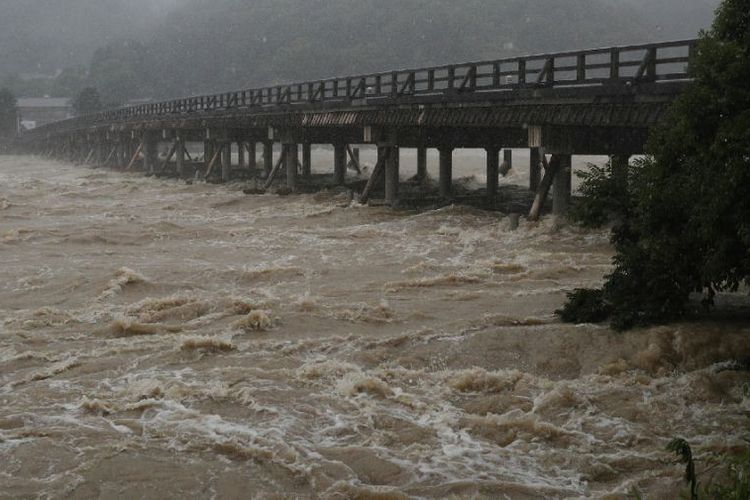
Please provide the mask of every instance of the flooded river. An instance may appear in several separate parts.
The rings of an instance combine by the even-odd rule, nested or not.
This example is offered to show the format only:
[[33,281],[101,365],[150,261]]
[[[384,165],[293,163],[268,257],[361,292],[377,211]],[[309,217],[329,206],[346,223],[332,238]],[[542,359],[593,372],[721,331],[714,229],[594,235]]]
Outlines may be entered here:
[[618,334],[602,326],[560,324],[553,314],[573,288],[600,284],[613,256],[606,233],[559,226],[549,218],[511,233],[507,217],[460,206],[420,213],[357,206],[335,192],[287,197],[243,195],[243,185],[193,185],[24,157],[0,158],[0,497],[59,498],[541,498],[622,497],[636,489],[650,498],[676,498],[683,470],[663,448],[672,437],[685,436],[700,454],[735,447],[747,433],[750,402],[742,387],[750,378],[747,373],[717,370],[715,363],[750,356],[749,326],[725,322],[679,325]]

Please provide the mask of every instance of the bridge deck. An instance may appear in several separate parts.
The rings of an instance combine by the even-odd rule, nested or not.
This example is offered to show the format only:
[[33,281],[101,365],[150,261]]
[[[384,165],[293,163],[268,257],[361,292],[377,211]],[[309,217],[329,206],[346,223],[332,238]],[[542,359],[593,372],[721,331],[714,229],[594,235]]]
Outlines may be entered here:
[[[253,167],[256,142],[264,143],[264,167],[270,178],[285,163],[289,188],[296,188],[298,144],[304,144],[302,174],[309,173],[309,144],[321,143],[336,144],[335,180],[341,184],[345,178],[346,144],[376,143],[384,151],[378,168],[386,170],[386,191],[398,189],[397,156],[388,151],[398,147],[438,147],[441,151],[441,179],[441,196],[450,194],[451,150],[458,147],[479,147],[488,149],[488,179],[497,168],[492,157],[500,148],[540,148],[561,158],[565,177],[570,163],[564,158],[574,154],[601,154],[626,156],[643,152],[650,129],[662,120],[668,107],[690,81],[689,65],[697,40],[678,41],[536,55],[335,78],[183,98],[116,109],[46,125],[24,134],[21,139],[29,148],[74,158],[122,161],[131,166],[142,156],[142,169],[154,172],[159,140],[174,141],[162,170],[174,159],[182,173],[184,142],[205,141],[204,175],[214,174],[214,165],[220,163],[225,181],[231,173],[230,143],[246,143]],[[282,157],[273,169],[273,141],[285,145]],[[532,188],[546,184],[533,173]]]

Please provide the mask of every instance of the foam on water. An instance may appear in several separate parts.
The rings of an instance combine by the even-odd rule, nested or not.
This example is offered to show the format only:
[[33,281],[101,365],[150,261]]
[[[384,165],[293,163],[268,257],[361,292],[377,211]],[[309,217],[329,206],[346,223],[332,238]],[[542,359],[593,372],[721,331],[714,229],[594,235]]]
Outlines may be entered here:
[[561,325],[551,313],[563,303],[565,291],[600,283],[611,264],[606,232],[589,232],[544,219],[510,231],[503,215],[458,206],[417,214],[351,205],[347,196],[333,192],[287,197],[242,195],[242,185],[191,185],[28,158],[0,158],[0,252],[0,460],[0,487],[11,496],[88,497],[129,490],[146,497],[271,496],[281,491],[298,498],[568,498],[627,495],[634,487],[654,497],[674,497],[681,484],[681,472],[663,448],[672,436],[689,436],[698,454],[741,447],[750,407],[747,372],[727,369],[750,357],[749,327],[738,323],[708,323],[655,328],[622,335],[598,325]]

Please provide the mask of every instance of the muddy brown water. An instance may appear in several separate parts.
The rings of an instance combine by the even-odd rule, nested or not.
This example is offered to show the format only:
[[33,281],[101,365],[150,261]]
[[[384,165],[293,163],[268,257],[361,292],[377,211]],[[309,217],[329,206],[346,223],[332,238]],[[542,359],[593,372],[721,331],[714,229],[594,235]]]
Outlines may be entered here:
[[681,487],[681,469],[663,449],[672,436],[687,436],[701,454],[736,447],[748,432],[749,400],[742,387],[750,378],[741,372],[717,372],[715,363],[750,356],[749,327],[737,322],[677,325],[617,334],[602,326],[560,324],[552,314],[572,288],[599,284],[609,269],[612,252],[605,233],[560,226],[550,219],[509,231],[507,217],[460,206],[416,214],[349,204],[345,195],[329,193],[288,197],[242,195],[243,185],[192,185],[26,157],[1,157],[0,172],[0,497],[57,498],[540,498],[622,497],[636,488],[651,498],[674,498]]

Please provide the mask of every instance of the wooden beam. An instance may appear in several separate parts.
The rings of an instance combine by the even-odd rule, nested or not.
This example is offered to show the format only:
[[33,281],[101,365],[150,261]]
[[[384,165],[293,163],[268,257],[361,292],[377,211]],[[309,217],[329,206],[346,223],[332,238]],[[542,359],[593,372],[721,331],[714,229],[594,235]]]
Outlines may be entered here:
[[162,164],[160,168],[159,173],[163,173],[166,169],[168,165],[168,164],[174,156],[176,152],[178,143],[180,143],[178,139],[171,147],[164,162]]
[[264,185],[263,190],[267,190],[272,184],[281,166],[285,163],[286,152],[282,147],[282,152],[280,157],[278,161],[274,167],[271,171]]
[[344,185],[346,181],[346,174],[347,164],[346,159],[347,155],[346,150],[346,145],[342,144],[334,144],[334,185]]
[[497,195],[499,170],[499,158],[500,148],[496,147],[489,147],[485,149],[487,157],[486,160],[486,191],[487,189],[486,198],[488,203],[493,204],[495,201]]
[[350,158],[350,165],[354,166],[354,170],[359,174],[363,173],[362,172],[362,168],[359,160],[356,156],[351,145],[347,145],[346,148],[348,154]]
[[298,144],[287,144],[284,145],[286,152],[286,159],[285,159],[287,178],[287,187],[291,192],[295,192],[297,187],[297,176],[299,167],[298,154]]
[[360,197],[360,204],[366,204],[368,201],[372,191],[384,172],[386,163],[390,155],[392,148],[386,148],[386,151],[382,154],[373,171]]
[[636,73],[635,78],[637,80],[648,79],[652,80],[656,78],[656,65],[657,53],[656,48],[651,48],[647,49],[646,53]]
[[540,73],[538,74],[536,82],[537,85],[545,84],[550,84],[554,82],[554,57],[552,57],[547,59]]
[[221,178],[222,182],[228,182],[231,180],[232,156],[232,142],[225,142],[221,159]]
[[186,151],[184,145],[184,139],[178,135],[175,140],[175,146],[176,144],[175,153],[175,157],[176,175],[178,179],[184,178],[185,170],[185,155]]
[[83,163],[85,164],[89,164],[92,157],[95,151],[95,148],[91,148],[86,158]]
[[543,149],[535,147],[530,149],[530,181],[529,185],[530,191],[536,192],[541,182],[542,173],[541,160]]
[[253,139],[252,141],[246,142],[245,146],[247,150],[248,158],[248,169],[254,172],[257,167],[257,144]]
[[136,150],[125,170],[130,170],[139,156],[143,150],[146,141],[142,141]]
[[214,167],[218,160],[221,156],[222,151],[227,144],[221,143],[216,150],[214,155],[208,164],[206,173],[204,176],[204,180],[207,180],[212,172]]
[[550,190],[555,177],[560,169],[560,162],[558,157],[553,156],[552,160],[546,168],[545,174],[540,185],[529,215],[529,220],[535,221],[538,220]]
[[302,160],[301,171],[303,177],[309,179],[312,174],[312,155],[311,144],[308,142],[302,144]]
[[273,169],[273,141],[264,141],[263,144],[263,155],[264,167],[266,174],[270,176],[270,174]]
[[418,147],[417,152],[417,179],[420,184],[424,184],[426,181],[428,176],[427,171],[427,147]]
[[550,166],[546,157],[546,153],[543,148],[540,148],[541,156],[541,160],[543,167],[545,171],[549,170]]
[[572,155],[567,154],[556,155],[552,158],[559,161],[560,166],[554,180],[552,188],[553,194],[553,214],[557,216],[565,216],[568,214],[572,191]]
[[385,164],[385,202],[389,205],[394,206],[398,204],[399,181],[399,160],[400,158],[397,146],[389,146],[393,151],[389,156],[388,160]]
[[115,146],[113,146],[113,147],[103,163],[105,165],[108,163],[114,154],[117,148],[116,144]]
[[439,169],[439,193],[441,198],[446,199],[451,198],[452,192],[453,157],[453,146],[441,146],[439,149],[440,162]]

